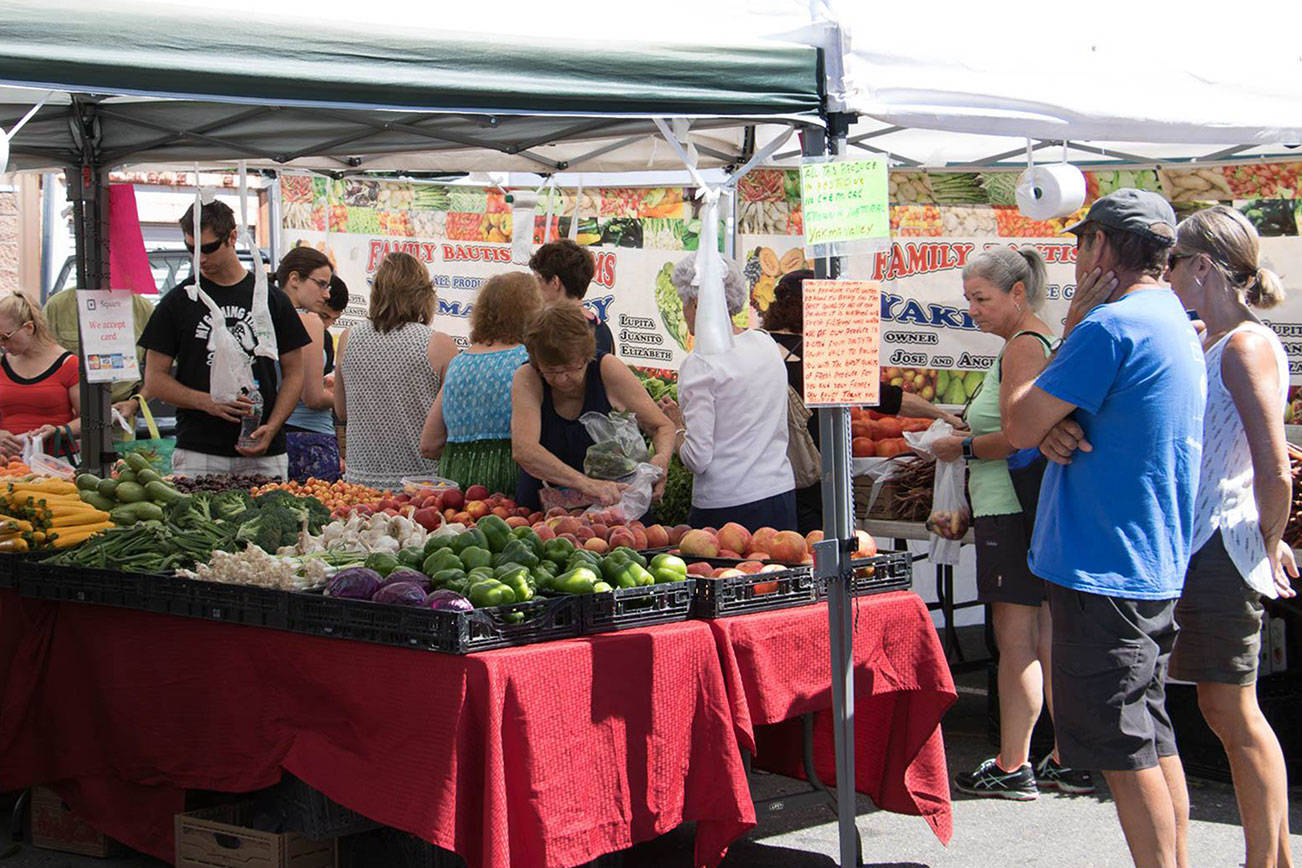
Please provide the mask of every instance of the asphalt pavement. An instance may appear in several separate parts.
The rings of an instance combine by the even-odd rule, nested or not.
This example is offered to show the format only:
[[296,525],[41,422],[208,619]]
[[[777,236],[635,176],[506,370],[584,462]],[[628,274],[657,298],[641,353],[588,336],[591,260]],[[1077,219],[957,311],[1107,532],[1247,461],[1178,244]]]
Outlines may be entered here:
[[[865,797],[859,799],[857,825],[862,837],[864,865],[874,868],[926,868],[1002,866],[1045,866],[1049,868],[1109,868],[1131,864],[1106,786],[1100,781],[1099,791],[1090,797],[1042,793],[1036,802],[1016,802],[974,798],[955,793],[953,839],[944,847],[921,818],[878,811]],[[721,868],[832,868],[838,864],[838,827],[829,808],[817,806],[760,817],[760,824],[732,848]],[[1243,863],[1242,837],[1233,792],[1230,785],[1190,778],[1191,804],[1190,849],[1194,866],[1237,866]],[[961,676],[959,700],[943,722],[950,773],[968,769],[993,752],[987,740],[985,674]],[[630,850],[601,860],[597,868],[692,868],[693,830],[689,824]],[[93,859],[10,844],[6,834],[0,846],[0,868],[159,868],[166,863],[140,855],[109,859]],[[385,835],[373,834],[351,838],[342,848],[341,868],[455,868],[460,861],[452,858],[410,860]],[[803,784],[757,772],[751,780],[756,797],[767,797],[798,789]],[[1302,786],[1290,788],[1293,853],[1302,858]]]

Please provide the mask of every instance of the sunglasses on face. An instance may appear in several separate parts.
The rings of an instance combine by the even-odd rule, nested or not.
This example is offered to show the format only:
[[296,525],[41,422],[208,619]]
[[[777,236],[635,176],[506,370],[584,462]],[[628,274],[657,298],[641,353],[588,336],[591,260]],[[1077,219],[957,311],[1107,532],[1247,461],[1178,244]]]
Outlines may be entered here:
[[[203,255],[210,255],[216,252],[226,242],[223,240],[217,240],[212,242],[201,244],[199,249]],[[195,247],[191,241],[185,241],[185,247],[188,252],[193,253]]]
[[1180,260],[1185,259],[1192,258],[1197,254],[1189,253],[1184,253],[1170,252],[1167,257],[1167,265],[1168,269],[1174,269]]

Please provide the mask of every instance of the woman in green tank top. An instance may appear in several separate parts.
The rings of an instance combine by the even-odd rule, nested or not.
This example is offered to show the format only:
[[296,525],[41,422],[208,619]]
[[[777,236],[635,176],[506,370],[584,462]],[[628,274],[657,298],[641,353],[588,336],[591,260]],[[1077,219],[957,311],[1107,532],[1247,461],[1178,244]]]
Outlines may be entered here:
[[1056,750],[1033,769],[1029,756],[1031,733],[1045,703],[1051,705],[1050,672],[1050,622],[1043,581],[1031,574],[1027,565],[1031,516],[1025,515],[1010,476],[1007,458],[1015,452],[1002,432],[1001,394],[1034,379],[1047,365],[1052,337],[1051,328],[1036,315],[1045,297],[1045,265],[1038,251],[1029,247],[1018,250],[997,247],[974,256],[963,269],[963,284],[971,318],[982,331],[999,336],[1006,343],[966,412],[970,434],[951,437],[936,446],[937,455],[943,460],[966,459],[969,469],[969,487],[977,548],[978,599],[990,604],[996,644],[999,651],[998,685],[1001,727],[1000,751],[972,772],[956,775],[957,788],[970,794],[1025,800],[1036,798],[1039,786],[1054,786],[1073,793],[1093,789],[1085,773],[1062,768],[1056,761]]

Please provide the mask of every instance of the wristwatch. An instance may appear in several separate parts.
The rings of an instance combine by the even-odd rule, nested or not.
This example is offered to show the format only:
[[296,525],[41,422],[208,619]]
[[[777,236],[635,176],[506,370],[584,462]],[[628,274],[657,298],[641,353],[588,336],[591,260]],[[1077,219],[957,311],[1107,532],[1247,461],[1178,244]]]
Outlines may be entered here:
[[974,436],[970,436],[963,439],[961,446],[961,450],[962,458],[966,461],[974,460],[976,457],[973,444],[974,440]]

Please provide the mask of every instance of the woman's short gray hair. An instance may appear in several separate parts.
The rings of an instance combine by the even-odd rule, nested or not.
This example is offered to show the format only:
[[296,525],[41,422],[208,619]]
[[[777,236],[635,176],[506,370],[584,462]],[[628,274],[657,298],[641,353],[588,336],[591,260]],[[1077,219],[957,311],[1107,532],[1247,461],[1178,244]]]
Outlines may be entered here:
[[997,247],[977,253],[967,262],[962,271],[962,278],[979,277],[987,280],[1007,294],[1019,280],[1023,283],[1028,307],[1033,311],[1039,311],[1045,300],[1045,290],[1047,273],[1043,257],[1034,247],[1027,246],[1016,250],[1005,247]]
[[[749,292],[741,272],[734,260],[720,256],[720,260],[724,265],[724,288],[729,317],[735,316],[744,309],[749,299]],[[693,253],[679,261],[675,266],[670,277],[671,283],[684,303],[698,299],[699,289],[692,282],[696,274],[696,263],[697,255]]]

